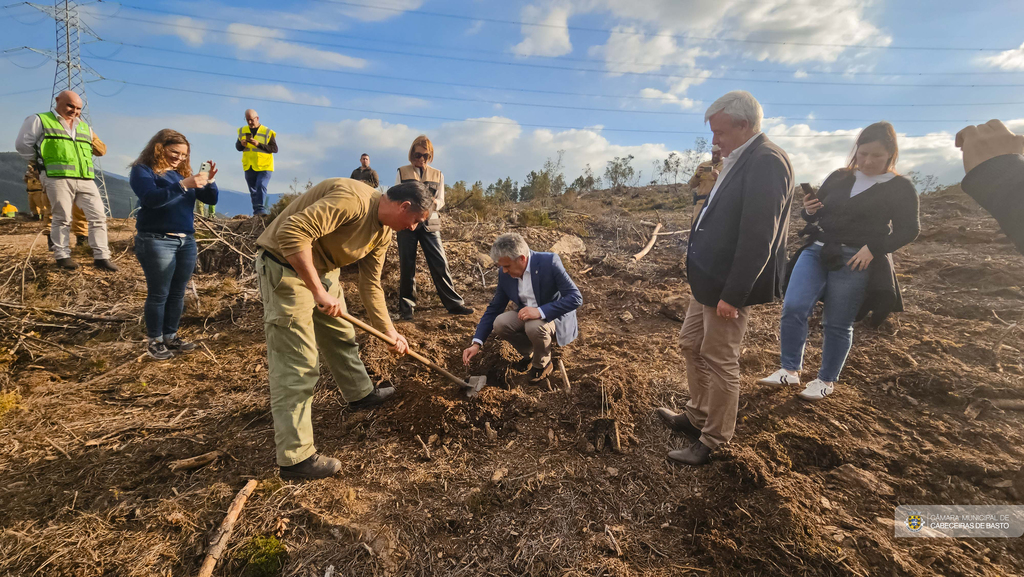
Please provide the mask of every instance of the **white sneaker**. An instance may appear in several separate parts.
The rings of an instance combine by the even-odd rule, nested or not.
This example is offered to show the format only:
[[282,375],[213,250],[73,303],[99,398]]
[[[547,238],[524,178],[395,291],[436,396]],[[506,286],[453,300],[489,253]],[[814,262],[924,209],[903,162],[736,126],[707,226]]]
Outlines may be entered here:
[[758,383],[766,385],[780,386],[795,385],[800,385],[800,380],[799,376],[794,376],[784,369],[780,369],[768,377],[760,379]]
[[834,389],[834,384],[825,382],[818,378],[816,378],[807,385],[805,389],[798,394],[799,397],[805,400],[812,401],[820,400],[833,393]]

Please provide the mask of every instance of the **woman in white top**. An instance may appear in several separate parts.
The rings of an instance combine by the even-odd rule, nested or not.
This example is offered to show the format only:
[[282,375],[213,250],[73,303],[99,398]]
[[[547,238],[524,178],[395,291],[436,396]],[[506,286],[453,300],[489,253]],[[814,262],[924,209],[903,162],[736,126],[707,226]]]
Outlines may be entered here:
[[[891,253],[915,239],[920,229],[917,194],[912,183],[895,172],[898,152],[895,129],[886,121],[865,127],[858,138],[848,166],[831,174],[816,193],[805,195],[803,217],[808,223],[809,242],[798,252],[786,292],[780,324],[781,369],[758,382],[771,385],[799,385],[809,318],[819,300],[824,302],[821,366],[817,375],[798,396],[806,400],[819,400],[832,393],[852,345],[853,325],[866,307],[876,311],[902,310],[898,287],[892,267]],[[887,302],[887,309],[877,303]]]

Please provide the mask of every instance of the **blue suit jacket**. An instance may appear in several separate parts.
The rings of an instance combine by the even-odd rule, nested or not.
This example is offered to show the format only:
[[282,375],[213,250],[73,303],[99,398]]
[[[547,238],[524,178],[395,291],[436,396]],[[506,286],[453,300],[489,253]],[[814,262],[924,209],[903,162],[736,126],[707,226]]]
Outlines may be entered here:
[[[569,276],[557,254],[546,252],[530,252],[529,264],[534,294],[546,321],[556,321],[556,342],[561,346],[567,345],[578,337],[578,328],[575,310],[583,303],[582,294]],[[520,280],[500,271],[495,294],[479,322],[474,338],[484,343],[492,330],[496,317],[505,311],[509,302],[513,302],[518,309],[524,306],[520,299],[519,290]]]

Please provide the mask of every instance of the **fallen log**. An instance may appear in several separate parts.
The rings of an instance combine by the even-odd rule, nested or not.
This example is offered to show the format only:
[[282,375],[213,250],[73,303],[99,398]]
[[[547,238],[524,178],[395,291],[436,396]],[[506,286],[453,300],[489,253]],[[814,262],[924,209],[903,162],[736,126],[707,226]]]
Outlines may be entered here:
[[648,254],[655,244],[658,238],[658,233],[662,227],[662,223],[658,223],[655,227],[650,239],[644,249],[638,253],[633,256],[634,260],[638,262],[640,260],[647,254]]
[[258,482],[254,479],[250,479],[238,493],[230,505],[226,515],[220,527],[211,540],[210,545],[203,563],[197,577],[210,577],[225,549],[233,531],[235,523],[248,498],[256,487]]

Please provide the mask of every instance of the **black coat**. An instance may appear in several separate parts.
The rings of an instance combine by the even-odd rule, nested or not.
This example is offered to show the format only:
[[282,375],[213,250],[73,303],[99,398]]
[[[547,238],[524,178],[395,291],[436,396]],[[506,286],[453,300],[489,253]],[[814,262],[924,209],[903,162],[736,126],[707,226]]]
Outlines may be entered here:
[[786,153],[761,133],[743,153],[721,183],[708,204],[698,226],[696,219],[690,234],[687,253],[687,274],[693,297],[704,306],[716,307],[721,300],[735,307],[768,303],[781,296],[786,264],[786,241],[789,223],[788,217],[793,200],[793,169]]
[[1024,155],[1016,154],[1008,154],[995,157],[976,166],[963,180],[961,186],[963,190],[973,198],[985,209],[996,218],[1001,228],[1014,244],[1019,252],[1024,253]]
[[[866,245],[872,253],[873,259],[868,268],[869,279],[864,302],[856,318],[859,322],[870,314],[869,325],[878,326],[890,313],[904,311],[902,296],[891,254],[915,239],[920,231],[918,196],[911,182],[900,175],[887,182],[877,184],[850,199],[850,193],[855,182],[855,174],[847,170],[840,170],[831,174],[816,193],[824,206],[813,215],[801,214],[810,224],[799,234],[808,236],[808,243],[793,256],[787,275],[804,248],[815,241],[824,241],[823,257],[841,244],[858,248]],[[834,264],[840,268],[846,263],[838,261]]]

